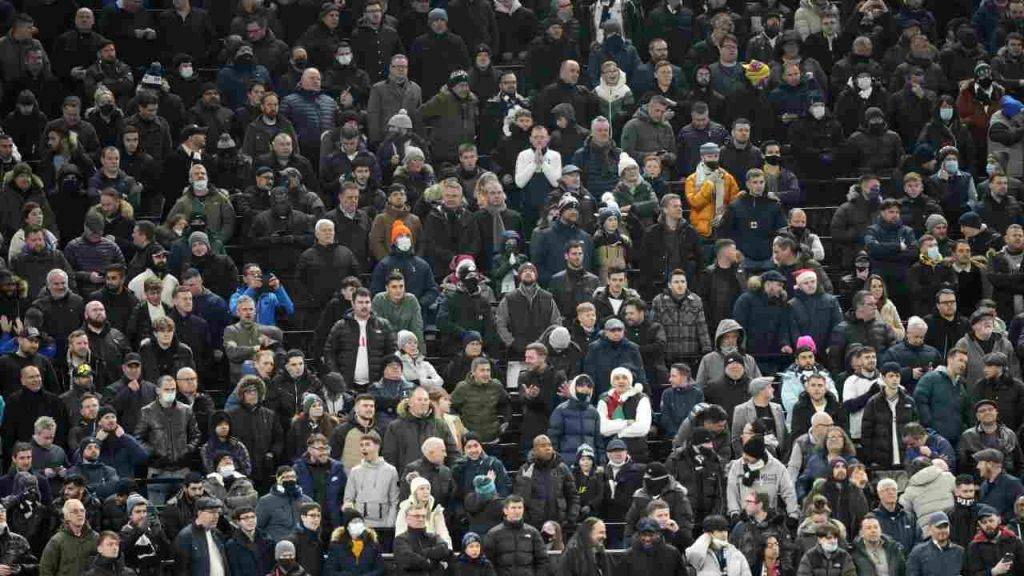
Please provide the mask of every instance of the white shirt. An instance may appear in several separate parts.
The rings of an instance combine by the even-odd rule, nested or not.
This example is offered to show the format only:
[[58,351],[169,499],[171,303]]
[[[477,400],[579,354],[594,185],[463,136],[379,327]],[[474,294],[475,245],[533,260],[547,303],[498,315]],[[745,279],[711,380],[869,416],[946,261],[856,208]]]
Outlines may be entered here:
[[357,355],[353,378],[354,382],[361,384],[367,384],[370,380],[367,331],[367,321],[356,319],[360,330]]
[[901,457],[902,444],[898,435],[897,411],[897,407],[900,401],[900,396],[898,394],[890,398],[885,398],[892,413],[892,434],[891,441],[893,449],[893,460],[892,464],[898,466],[902,464]]
[[162,306],[153,306],[147,302],[147,306],[149,317],[152,323],[158,319],[167,316]]
[[[844,402],[858,398],[867,392],[876,382],[881,389],[882,385],[881,374],[877,373],[872,377],[859,374],[855,374],[848,377],[844,384],[842,401]],[[850,430],[850,437],[858,440],[861,436],[861,424],[863,416],[863,409],[856,412],[849,414]]]
[[213,538],[211,530],[204,530],[206,536],[209,558],[210,569],[209,576],[226,576],[224,560]]

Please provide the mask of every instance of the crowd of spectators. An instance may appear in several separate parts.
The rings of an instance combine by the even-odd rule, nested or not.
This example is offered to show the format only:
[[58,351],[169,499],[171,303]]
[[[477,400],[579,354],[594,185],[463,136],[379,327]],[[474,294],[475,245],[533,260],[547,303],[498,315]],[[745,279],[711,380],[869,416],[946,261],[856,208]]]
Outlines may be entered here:
[[1024,576],[1024,381],[1024,0],[152,0],[0,0],[0,462],[0,576],[383,576]]

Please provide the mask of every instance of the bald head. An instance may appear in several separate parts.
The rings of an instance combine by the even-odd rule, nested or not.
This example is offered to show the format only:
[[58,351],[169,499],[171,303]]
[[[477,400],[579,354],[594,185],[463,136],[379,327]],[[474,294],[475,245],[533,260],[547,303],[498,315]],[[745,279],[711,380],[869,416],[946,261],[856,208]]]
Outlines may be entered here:
[[95,22],[94,12],[88,8],[80,8],[75,15],[75,27],[80,31],[90,31],[93,29]]
[[315,68],[306,68],[302,74],[300,81],[301,87],[305,90],[317,92],[321,90],[321,74],[319,70]]

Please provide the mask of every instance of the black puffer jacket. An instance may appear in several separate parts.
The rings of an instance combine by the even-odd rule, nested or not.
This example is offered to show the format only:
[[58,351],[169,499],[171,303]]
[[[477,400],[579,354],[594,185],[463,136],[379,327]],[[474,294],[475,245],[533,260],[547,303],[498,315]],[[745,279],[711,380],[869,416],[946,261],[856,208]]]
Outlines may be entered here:
[[539,526],[550,519],[560,523],[575,522],[579,509],[579,500],[572,472],[562,461],[560,455],[555,453],[552,459],[547,461],[536,460],[531,453],[528,463],[521,468],[515,479],[514,492],[525,499],[526,507],[525,518],[529,524]]
[[152,338],[146,338],[142,340],[139,349],[139,353],[142,358],[143,366],[143,378],[148,381],[157,382],[162,375],[175,375],[179,369],[186,367],[195,368],[196,364],[191,349],[186,345],[179,342],[176,335],[168,348],[164,349]]
[[513,522],[506,520],[486,533],[483,541],[485,554],[493,563],[498,576],[543,576],[549,573],[549,559],[540,532],[532,526],[521,521]]
[[687,573],[686,564],[679,550],[673,546],[660,539],[649,549],[645,549],[637,539],[626,553],[624,563],[625,569],[624,576],[683,576]]
[[640,488],[634,492],[631,506],[625,517],[626,523],[625,534],[629,536],[635,533],[637,522],[647,515],[647,507],[656,497],[669,505],[671,517],[677,524],[684,543],[688,546],[692,543],[692,534],[695,521],[694,514],[686,489],[676,480],[669,478],[668,484],[661,491],[652,494],[647,487]]
[[725,475],[722,461],[714,450],[698,451],[688,443],[673,451],[666,462],[669,473],[683,486],[690,501],[694,512],[699,519],[711,514],[720,514],[724,511]]
[[[861,435],[863,446],[861,454],[866,464],[875,464],[887,468],[893,466],[893,413],[884,393],[878,393],[869,399],[862,416]],[[904,427],[907,423],[920,421],[913,398],[904,391],[900,390],[896,408],[895,420],[897,428],[897,438],[902,440]],[[901,453],[900,462],[904,459]]]
[[250,455],[252,462],[254,478],[265,478],[264,474],[273,473],[266,458],[266,454],[272,454],[276,460],[283,454],[283,440],[285,435],[275,412],[258,404],[254,406],[247,406],[241,405],[228,411],[232,421],[232,434],[245,445]]
[[428,533],[422,529],[410,529],[395,538],[394,545],[394,557],[399,573],[406,575],[439,576],[444,574],[445,570],[441,562],[450,559],[451,551],[446,543],[435,534]]
[[[329,372],[340,372],[351,386],[354,381],[354,374],[359,346],[360,329],[358,321],[349,313],[333,325],[327,337],[323,351],[324,362]],[[383,363],[386,356],[395,350],[394,337],[389,323],[381,318],[371,315],[366,328],[369,370],[369,382],[375,382],[383,376]]]

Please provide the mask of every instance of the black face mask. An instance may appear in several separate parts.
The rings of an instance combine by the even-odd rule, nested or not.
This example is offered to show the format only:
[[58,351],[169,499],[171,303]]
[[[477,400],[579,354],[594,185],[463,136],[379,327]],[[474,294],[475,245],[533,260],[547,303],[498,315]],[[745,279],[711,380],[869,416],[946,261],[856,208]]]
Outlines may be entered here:
[[873,122],[868,125],[868,131],[873,134],[878,135],[884,134],[886,130],[886,126],[885,122]]
[[782,161],[781,156],[777,155],[768,155],[763,157],[766,164],[773,166],[777,166],[781,165]]
[[705,161],[704,163],[707,168],[711,170],[717,170],[719,166],[719,161]]
[[773,24],[764,26],[764,31],[766,35],[770,38],[775,38],[779,33],[780,29],[777,24]]
[[111,115],[115,108],[114,104],[104,104],[99,107],[99,111],[104,115]]

